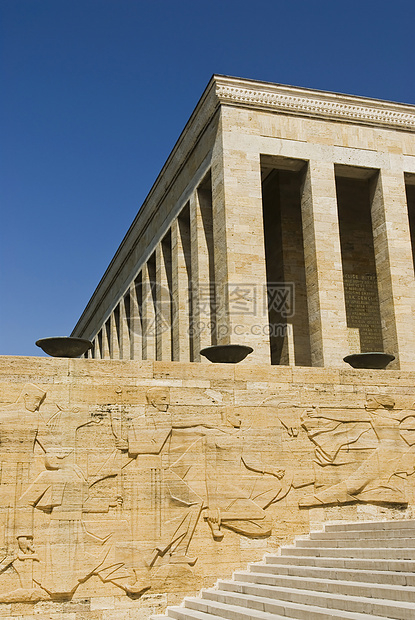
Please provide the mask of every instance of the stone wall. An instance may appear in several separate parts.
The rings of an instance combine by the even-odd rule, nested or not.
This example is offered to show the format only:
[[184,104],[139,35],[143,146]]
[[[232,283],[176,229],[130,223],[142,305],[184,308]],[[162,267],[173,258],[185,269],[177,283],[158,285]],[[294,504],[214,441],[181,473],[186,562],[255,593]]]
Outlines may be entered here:
[[226,575],[326,521],[409,517],[415,502],[415,373],[396,371],[378,371],[241,364],[235,366],[166,362],[0,357],[1,559],[0,566],[0,615],[26,617],[98,620],[145,618]]

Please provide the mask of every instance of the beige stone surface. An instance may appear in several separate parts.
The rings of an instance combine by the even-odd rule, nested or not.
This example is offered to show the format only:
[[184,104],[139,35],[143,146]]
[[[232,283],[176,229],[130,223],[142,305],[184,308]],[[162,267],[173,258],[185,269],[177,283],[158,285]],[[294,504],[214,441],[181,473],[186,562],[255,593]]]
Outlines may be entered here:
[[215,275],[217,310],[217,330],[218,344],[238,343],[243,344],[249,343],[254,349],[250,362],[270,361],[269,337],[266,330],[268,322],[266,306],[266,275],[264,237],[262,211],[260,158],[257,150],[247,143],[234,148],[232,132],[234,128],[232,116],[225,111],[222,115],[221,132],[214,147],[212,161],[212,192],[213,226],[215,245]]
[[156,332],[157,336],[156,341],[156,360],[172,360],[172,340],[171,319],[170,306],[169,281],[172,276],[172,268],[170,252],[170,245],[167,247],[167,241],[163,240],[156,248],[156,310],[157,314],[156,319]]
[[190,239],[186,218],[178,218],[173,224],[171,229],[172,249],[172,286],[171,290],[172,302],[172,330],[173,338],[172,359],[175,361],[187,362],[191,361],[190,340],[190,325],[189,280],[188,263],[189,259]]
[[206,361],[206,357],[200,356],[200,350],[217,342],[216,330],[212,330],[210,326],[216,319],[214,276],[214,255],[212,209],[212,197],[210,177],[204,186],[192,195],[189,204],[190,211],[191,251],[192,293],[193,304],[192,309],[192,325],[194,357],[193,361]]
[[404,178],[401,171],[381,170],[374,189],[372,212],[372,217],[378,276],[381,318],[384,328],[384,342],[387,350],[395,350],[401,369],[413,369],[415,338],[415,301],[414,266],[411,260],[411,246]]
[[136,279],[130,284],[128,293],[129,295],[130,313],[128,326],[130,343],[130,356],[127,356],[126,359],[142,360],[142,345],[143,341],[142,328],[142,323],[140,319],[140,314],[138,304]]
[[334,168],[333,164],[317,161],[310,161],[304,182],[302,194],[302,208],[305,264],[312,366],[341,366],[344,355],[349,353],[346,325],[346,314],[344,297],[342,263],[338,222]]
[[145,618],[222,577],[303,534],[319,522],[412,517],[415,500],[415,402],[414,373],[394,370],[378,371],[260,365],[244,362],[235,366],[176,362],[0,357],[0,551],[0,614],[4,616],[36,616],[43,620],[58,612],[62,618],[100,620],[112,617]]

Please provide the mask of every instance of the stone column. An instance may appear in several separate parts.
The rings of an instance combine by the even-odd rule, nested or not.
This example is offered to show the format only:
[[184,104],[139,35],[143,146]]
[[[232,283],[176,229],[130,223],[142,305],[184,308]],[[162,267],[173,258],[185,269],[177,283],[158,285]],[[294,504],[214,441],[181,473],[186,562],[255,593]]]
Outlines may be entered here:
[[214,273],[210,273],[213,267],[213,243],[208,243],[213,240],[211,202],[211,196],[209,190],[200,190],[192,195],[190,201],[191,256],[193,315],[193,333],[194,361],[208,362],[206,358],[200,355],[200,350],[216,342],[214,300],[215,295],[214,286]]
[[189,293],[189,284],[186,264],[185,251],[179,219],[177,218],[172,224],[171,229],[172,251],[172,301],[173,307],[172,322],[173,338],[172,361],[191,361],[190,355],[189,318],[190,314]]
[[101,359],[101,353],[99,343],[99,339],[98,335],[96,335],[93,341],[94,345],[94,350],[93,348],[94,354],[94,359]]
[[120,350],[119,343],[118,328],[116,320],[116,312],[115,310],[111,313],[110,320],[110,339],[111,337],[110,346],[110,353],[111,359],[120,359]]
[[129,290],[130,295],[129,326],[130,348],[130,359],[137,360],[142,360],[142,332],[141,313],[141,309],[139,306],[137,295],[137,287],[141,288],[141,281],[134,280],[131,284]]
[[130,343],[129,332],[126,313],[125,302],[125,297],[123,296],[119,303],[119,318],[120,340],[120,359],[129,360],[130,358]]
[[171,268],[171,257],[167,256],[168,251],[167,247],[163,246],[163,241],[156,246],[156,296],[157,300],[156,327],[157,338],[156,343],[156,359],[171,361],[172,357],[171,299],[168,272]]
[[310,161],[306,171],[302,191],[302,217],[304,252],[308,306],[312,366],[323,366],[344,367],[343,357],[349,353],[348,337],[343,282],[343,276],[338,217],[334,168],[332,163],[317,161]]
[[266,298],[266,273],[261,184],[260,155],[248,139],[238,144],[238,136],[231,131],[232,123],[231,117],[228,131],[227,116],[232,112],[224,107],[212,158],[212,189],[213,235],[215,247],[215,270],[218,344],[237,343],[252,346],[254,351],[246,360],[252,363],[270,363],[270,345],[268,331],[268,318]]
[[153,282],[151,276],[151,271],[148,263],[142,268],[142,328],[143,350],[143,360],[156,360],[156,319],[155,306],[153,298]]
[[[404,177],[402,171],[397,171],[382,169],[373,183],[372,214],[372,221],[382,332],[384,351],[397,356],[393,366],[407,371],[415,370],[414,354],[415,348],[415,291],[411,241],[406,200]],[[393,368],[392,363],[388,368]]]
[[101,358],[104,359],[110,359],[110,356],[111,358],[110,352],[109,333],[111,326],[109,319],[103,324],[102,329],[102,343]]
[[309,366],[311,362],[310,341],[307,306],[307,295],[305,279],[303,240],[302,235],[300,194],[298,190],[298,176],[288,171],[280,171],[279,175],[280,181],[281,229],[284,276],[285,281],[290,287],[290,282],[294,284],[293,290],[289,289],[293,297],[292,304],[295,312],[287,320],[287,353],[289,365]]

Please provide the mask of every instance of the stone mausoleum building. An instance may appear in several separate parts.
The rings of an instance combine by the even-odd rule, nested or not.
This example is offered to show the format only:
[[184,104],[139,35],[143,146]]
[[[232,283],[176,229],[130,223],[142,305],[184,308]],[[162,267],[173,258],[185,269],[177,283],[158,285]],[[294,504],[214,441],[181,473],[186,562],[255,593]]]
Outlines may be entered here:
[[96,359],[200,361],[199,349],[212,344],[243,343],[254,347],[248,361],[284,365],[341,367],[348,352],[385,351],[396,355],[395,368],[415,370],[415,199],[414,106],[222,76],[213,76],[155,183],[74,330],[73,335],[94,340],[94,349],[88,354]]
[[[165,612],[177,620],[309,620],[414,620],[415,612],[415,106],[214,75],[72,334],[94,342],[86,358],[0,356],[0,617],[9,620],[147,620]],[[239,363],[210,363],[199,352],[207,346],[228,343],[250,345],[254,351]],[[349,353],[377,352],[394,354],[395,360],[385,369],[352,368],[342,360]]]

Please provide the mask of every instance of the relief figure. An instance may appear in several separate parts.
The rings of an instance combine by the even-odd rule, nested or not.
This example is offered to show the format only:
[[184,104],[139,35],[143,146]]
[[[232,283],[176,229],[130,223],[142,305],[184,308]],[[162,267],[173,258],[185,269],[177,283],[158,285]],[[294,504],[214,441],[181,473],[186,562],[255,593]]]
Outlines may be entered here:
[[[16,531],[16,518],[17,510],[16,501],[20,496],[25,485],[29,484],[33,464],[35,447],[37,444],[44,453],[47,440],[47,430],[45,422],[41,416],[40,409],[47,393],[34,384],[26,384],[23,389],[16,403],[3,407],[0,413],[0,459],[1,473],[0,496],[0,513],[1,517],[0,534],[0,572],[4,571],[8,566],[16,560],[21,552],[31,547],[31,539],[18,539]],[[27,587],[27,564],[16,562],[15,568],[19,575],[22,588]]]
[[282,482],[286,471],[276,463],[277,459],[261,456],[268,454],[270,442],[273,447],[273,458],[277,453],[279,442],[279,433],[274,434],[271,429],[256,432],[251,429],[242,427],[241,420],[234,412],[226,418],[233,427],[233,431],[221,429],[206,434],[206,477],[207,509],[204,517],[210,527],[213,538],[219,542],[224,536],[223,527],[244,536],[255,538],[269,537],[272,530],[272,520],[266,510],[271,504],[280,500],[288,493],[290,486]]
[[[188,423],[175,420],[170,411],[169,389],[163,388],[150,388],[146,393],[147,405],[144,415],[140,416],[133,421],[129,430],[127,440],[116,442],[119,448],[128,450],[128,455],[135,458],[137,467],[143,477],[147,469],[147,482],[152,486],[151,491],[155,504],[164,505],[167,500],[166,515],[161,515],[162,523],[157,523],[157,515],[153,519],[153,534],[149,533],[154,543],[153,549],[145,561],[151,569],[160,557],[174,564],[184,563],[192,566],[198,557],[189,555],[189,547],[203,507],[203,500],[188,482],[196,453],[199,451],[204,434],[204,423],[195,419]],[[142,517],[137,510],[133,517],[139,524]],[[149,455],[155,456],[152,461],[147,460]]]
[[[402,423],[409,420],[414,423],[414,412],[400,411],[395,410],[395,400],[388,395],[382,394],[367,395],[365,407],[367,414],[360,419],[365,421],[367,430],[372,429],[377,439],[377,446],[372,453],[353,473],[340,483],[327,488],[313,495],[302,498],[298,504],[302,507],[308,507],[326,504],[339,504],[357,501],[401,504],[406,502],[403,483],[406,477],[414,472],[415,460],[414,448],[405,437]],[[360,428],[361,420],[355,428],[353,442],[365,431]],[[318,436],[314,431],[312,440],[318,445]],[[328,449],[320,445],[320,449],[326,454],[330,453]],[[337,452],[340,447],[335,438],[334,442]],[[323,429],[328,419],[322,419]],[[406,430],[410,432],[410,425],[406,424]],[[336,415],[330,412],[327,416]],[[325,414],[319,414],[324,418]]]
[[[71,597],[81,582],[85,581],[93,574],[98,575],[103,582],[110,581],[129,594],[135,594],[135,586],[127,583],[135,574],[121,561],[115,561],[112,553],[113,542],[111,534],[103,538],[87,530],[84,518],[84,512],[102,513],[107,511],[111,502],[105,499],[93,498],[93,502],[88,507],[88,490],[95,480],[89,484],[81,469],[65,460],[71,450],[63,448],[50,450],[45,453],[45,469],[29,486],[18,501],[17,536],[19,540],[33,540],[33,546],[23,550],[29,557],[34,551],[38,543],[33,527],[33,520],[26,507],[32,507],[49,515],[49,524],[46,531],[45,546],[45,560],[41,568],[41,576],[33,580],[54,598]],[[120,499],[114,498],[112,506],[116,504]]]

